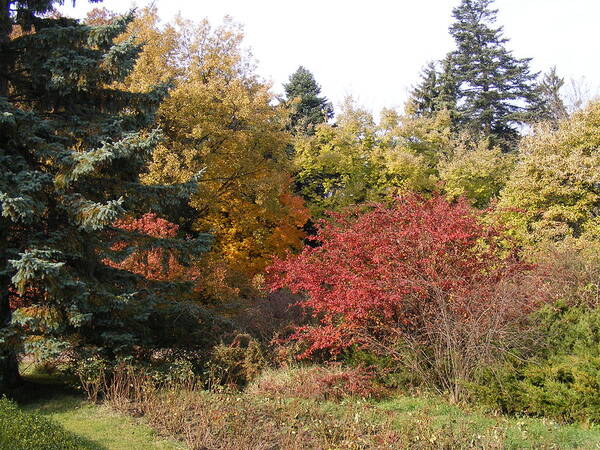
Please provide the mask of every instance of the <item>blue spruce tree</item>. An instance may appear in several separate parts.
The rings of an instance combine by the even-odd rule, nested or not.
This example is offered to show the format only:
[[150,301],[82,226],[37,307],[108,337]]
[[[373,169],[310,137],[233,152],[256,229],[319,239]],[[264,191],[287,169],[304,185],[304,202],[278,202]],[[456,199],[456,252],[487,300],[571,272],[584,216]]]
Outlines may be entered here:
[[[105,264],[106,259],[121,261],[132,252],[157,247],[176,253],[184,264],[208,248],[208,236],[188,233],[183,237],[158,239],[112,227],[116,219],[155,212],[166,218],[179,218],[197,182],[170,186],[141,184],[139,177],[144,171],[154,147],[161,140],[161,132],[154,128],[154,112],[167,91],[167,86],[158,86],[148,93],[131,93],[116,89],[114,83],[123,80],[132,68],[141,48],[131,40],[114,43],[134,16],[130,14],[103,26],[88,26],[71,19],[48,16],[57,0],[2,0],[0,10],[0,390],[18,382],[17,355],[25,349],[52,355],[68,349],[74,354],[91,352],[109,357],[132,353],[140,357],[185,335],[188,343],[193,341],[195,328],[208,316],[202,308],[193,303],[171,301],[180,285],[146,280],[140,276]],[[114,242],[135,242],[118,252]],[[16,26],[21,30],[18,37],[10,36]]]

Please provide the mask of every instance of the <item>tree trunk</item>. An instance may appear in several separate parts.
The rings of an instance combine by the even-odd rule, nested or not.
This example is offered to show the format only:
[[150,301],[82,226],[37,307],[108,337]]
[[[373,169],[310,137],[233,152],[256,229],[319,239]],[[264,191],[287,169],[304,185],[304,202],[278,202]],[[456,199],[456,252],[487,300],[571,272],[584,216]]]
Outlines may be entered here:
[[0,351],[0,393],[5,393],[22,383],[18,368],[18,361],[16,353],[11,350]]
[[[7,252],[9,237],[7,232],[9,224],[7,220],[0,218],[0,333],[6,329],[10,324],[12,316],[9,304],[9,296],[10,276],[7,270],[8,258]],[[8,93],[8,75],[10,71],[12,60],[8,46],[10,41],[10,35],[12,31],[12,22],[9,9],[12,0],[0,0],[0,97],[6,97]],[[0,343],[0,392],[4,392],[18,384],[21,380],[19,375],[17,354],[14,348]]]
[[8,92],[8,78],[7,78],[10,66],[10,59],[8,55],[8,44],[10,40],[10,34],[12,31],[12,22],[9,9],[10,4],[10,0],[0,0],[0,97],[6,97]]
[[[7,254],[8,241],[7,228],[7,221],[0,219],[0,333],[10,326],[12,316],[9,303],[9,293],[10,277],[7,270],[8,259]],[[20,383],[21,380],[19,375],[18,360],[16,350],[9,345],[4,345],[0,344],[0,392],[4,392]]]

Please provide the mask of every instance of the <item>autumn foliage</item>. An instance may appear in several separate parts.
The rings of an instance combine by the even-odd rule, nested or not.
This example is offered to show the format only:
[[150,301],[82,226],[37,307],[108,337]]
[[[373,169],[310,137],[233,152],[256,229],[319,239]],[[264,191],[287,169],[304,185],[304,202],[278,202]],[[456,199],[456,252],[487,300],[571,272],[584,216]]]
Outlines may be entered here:
[[335,353],[354,344],[363,344],[369,339],[384,338],[393,332],[400,338],[431,340],[431,334],[440,331],[442,320],[449,329],[455,330],[464,325],[473,324],[484,330],[522,316],[536,301],[516,297],[508,303],[498,304],[497,315],[493,304],[503,282],[528,272],[529,267],[502,249],[499,231],[482,223],[480,213],[463,200],[452,203],[441,197],[426,199],[413,194],[396,200],[391,206],[376,204],[364,213],[355,210],[333,215],[330,221],[323,221],[313,241],[314,246],[307,246],[302,253],[277,262],[269,269],[271,289],[287,288],[306,297],[299,303],[312,314],[319,325],[297,328],[294,337],[308,344],[304,357],[323,350]]
[[120,219],[113,224],[115,228],[139,234],[137,240],[133,238],[127,242],[123,241],[116,242],[111,249],[115,251],[122,250],[129,246],[140,246],[123,260],[118,262],[105,260],[107,265],[132,272],[142,276],[146,279],[160,281],[197,281],[199,277],[198,271],[182,265],[176,251],[172,249],[154,247],[144,248],[144,236],[167,239],[177,237],[179,226],[159,217],[153,213],[148,213],[137,219],[132,218]]

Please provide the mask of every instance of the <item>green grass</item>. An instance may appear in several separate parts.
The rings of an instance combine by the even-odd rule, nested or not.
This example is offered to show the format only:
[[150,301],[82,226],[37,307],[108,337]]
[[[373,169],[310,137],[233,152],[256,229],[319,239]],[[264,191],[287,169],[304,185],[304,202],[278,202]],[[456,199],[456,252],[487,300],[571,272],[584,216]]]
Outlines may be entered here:
[[38,413],[51,419],[63,426],[63,428],[96,444],[101,448],[113,450],[146,449],[177,449],[182,447],[170,441],[159,439],[151,428],[139,420],[114,412],[105,407],[92,404],[74,395],[64,394],[58,394],[22,405],[23,410]]
[[50,419],[59,424],[66,430],[75,434],[90,443],[89,447],[94,449],[111,450],[164,449],[169,450],[186,448],[174,441],[160,438],[155,431],[141,420],[115,412],[104,406],[92,404],[84,399],[82,395],[64,385],[64,378],[58,378],[53,375],[36,372],[30,372],[25,374],[26,385],[18,392],[14,396],[20,407],[27,412],[34,412]]
[[7,398],[1,396],[0,401],[0,448],[18,450],[79,450],[83,449],[96,450],[98,446],[66,430],[55,422],[38,414],[34,414],[23,411],[13,402]]
[[580,448],[585,449],[600,448],[600,426],[587,426],[578,424],[564,425],[548,420],[532,418],[517,418],[487,414],[480,410],[472,408],[453,405],[437,397],[400,397],[375,404],[377,407],[394,413],[397,426],[409,425],[416,417],[425,416],[430,418],[435,427],[440,428],[447,427],[463,429],[474,435],[480,434],[487,430],[496,430],[504,436],[504,448],[511,449],[544,448],[556,448],[563,449]]

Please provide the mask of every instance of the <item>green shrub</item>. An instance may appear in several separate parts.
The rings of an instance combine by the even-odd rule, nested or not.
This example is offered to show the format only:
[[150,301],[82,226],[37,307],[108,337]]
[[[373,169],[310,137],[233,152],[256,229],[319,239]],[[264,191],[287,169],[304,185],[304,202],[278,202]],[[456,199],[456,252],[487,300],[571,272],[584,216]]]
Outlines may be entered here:
[[556,355],[563,355],[600,356],[600,307],[582,304],[570,305],[564,301],[559,301],[553,305],[549,305],[543,308],[535,314],[534,319],[539,325],[539,332],[543,337],[542,356],[549,357]]
[[0,448],[4,449],[21,450],[63,450],[92,448],[79,438],[65,430],[57,424],[39,415],[25,413],[18,408],[16,404],[5,398],[0,398]]
[[374,380],[379,384],[389,389],[400,389],[404,390],[418,384],[418,380],[414,373],[402,366],[399,366],[395,360],[390,356],[380,355],[365,350],[354,348],[350,348],[343,354],[342,358],[345,364],[351,367],[368,367],[373,374]]
[[600,423],[600,309],[590,304],[569,304],[563,300],[554,304],[544,307],[532,317],[538,325],[538,334],[541,338],[540,343],[532,354],[523,360],[517,360],[512,364],[485,370],[477,384],[471,385],[471,390],[477,400],[505,413],[530,415],[551,418],[566,422],[589,422]]
[[514,414],[524,414],[555,419],[564,422],[587,422],[600,423],[600,357],[567,355],[554,357],[537,363],[530,361],[518,368],[507,366],[499,370],[487,370],[478,384],[472,386],[472,391],[479,401],[505,413]]

